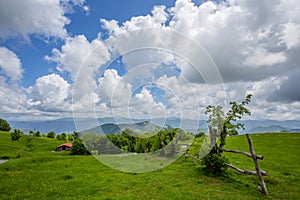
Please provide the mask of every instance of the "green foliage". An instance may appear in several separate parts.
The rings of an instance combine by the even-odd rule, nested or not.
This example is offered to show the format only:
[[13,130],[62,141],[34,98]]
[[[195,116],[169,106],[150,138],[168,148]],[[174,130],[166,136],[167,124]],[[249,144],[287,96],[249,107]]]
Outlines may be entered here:
[[[61,133],[63,134],[58,134],[56,135],[56,139],[60,140],[65,141],[69,138],[71,137],[67,137],[67,134],[65,133]],[[73,141],[73,137],[72,140],[68,140],[71,141]]]
[[55,132],[52,131],[48,133],[47,136],[49,138],[55,138]]
[[243,101],[239,104],[236,102],[230,102],[231,108],[227,111],[226,115],[221,106],[211,106],[211,105],[206,108],[205,114],[211,114],[209,115],[209,119],[208,121],[212,127],[216,128],[219,133],[220,133],[225,130],[225,136],[228,135],[235,135],[238,133],[237,129],[244,129],[244,124],[241,123],[237,121],[241,119],[244,114],[252,115],[248,108],[245,107],[251,102],[252,94],[248,94],[248,96],[247,94],[244,101]]
[[251,115],[251,112],[246,107],[251,101],[252,94],[248,94],[243,101],[239,105],[236,101],[230,102],[231,107],[226,114],[221,106],[211,106],[211,105],[206,108],[205,114],[210,114],[208,121],[211,127],[216,129],[217,133],[216,136],[220,136],[220,145],[216,144],[211,150],[207,156],[203,160],[204,170],[210,173],[218,174],[222,172],[226,169],[225,162],[225,158],[222,157],[222,152],[224,147],[226,143],[226,135],[238,135],[238,129],[244,129],[244,125],[237,121],[241,119],[244,114]]
[[41,137],[41,135],[40,131],[37,131],[35,132],[31,130],[29,132],[29,136]]
[[56,135],[56,139],[61,140],[62,140],[61,136],[62,135],[58,134]]
[[10,125],[9,124],[6,120],[0,118],[0,131],[10,131],[11,129]]
[[75,140],[79,138],[81,134],[82,133],[78,132],[74,131],[72,136],[73,138],[73,140]]
[[62,140],[66,141],[67,139],[67,134],[66,133],[62,133],[61,136],[61,140]]
[[[177,128],[159,130],[158,132],[150,133],[140,133],[136,131],[127,128],[123,130],[122,129],[121,134],[109,134],[105,135],[89,134],[82,134],[81,138],[83,142],[89,151],[95,153],[96,151],[98,155],[103,154],[111,154],[123,152],[142,153],[154,152],[166,147],[162,152],[162,155],[169,156],[173,156],[179,150],[177,143],[179,141],[185,141],[191,139],[193,135],[185,133],[181,130]],[[167,147],[165,146],[170,145]]]
[[205,136],[205,133],[204,132],[200,132],[196,134],[195,137],[196,138],[200,138]]
[[37,137],[41,137],[41,135],[40,131],[36,131],[35,136]]
[[219,154],[212,154],[210,153],[201,160],[201,163],[203,166],[204,171],[209,174],[219,175],[223,175],[227,168],[228,167],[224,164],[228,162],[228,159],[227,159],[223,156]]
[[74,139],[73,135],[69,134],[67,134],[67,140],[69,141],[73,141]]
[[14,132],[11,133],[11,138],[12,142],[16,141],[20,141],[18,140],[22,137],[23,133],[18,129],[14,129]]
[[201,158],[201,154],[200,149],[204,147],[203,146],[205,134],[203,136],[201,133],[202,136],[195,137],[193,141],[191,146],[188,149],[188,154],[193,156],[199,159]]
[[79,138],[77,138],[73,143],[73,145],[71,149],[70,155],[90,155],[90,153]]
[[34,133],[31,129],[29,132],[29,136],[34,136]]
[[29,153],[33,151],[35,149],[35,145],[33,141],[33,139],[30,135],[30,137],[27,137],[26,140],[24,147],[19,151],[16,157],[19,158],[24,156],[25,155],[29,156],[30,155]]

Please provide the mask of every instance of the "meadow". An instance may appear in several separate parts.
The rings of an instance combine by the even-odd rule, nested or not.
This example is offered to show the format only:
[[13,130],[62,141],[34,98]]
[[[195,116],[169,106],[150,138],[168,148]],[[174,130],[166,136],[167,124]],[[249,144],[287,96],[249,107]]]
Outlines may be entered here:
[[[92,156],[72,156],[67,152],[51,152],[62,142],[55,139],[32,137],[33,148],[31,152],[23,148],[29,136],[23,136],[19,142],[12,143],[9,132],[0,132],[0,158],[9,158],[8,162],[0,165],[0,199],[300,199],[300,155],[300,133],[268,133],[251,135],[256,153],[264,156],[266,160],[260,161],[261,168],[269,172],[269,176],[264,177],[269,192],[268,196],[261,195],[257,188],[259,182],[257,176],[244,175],[228,168],[227,175],[221,177],[216,177],[204,175],[200,168],[194,165],[193,160],[181,157],[167,167],[146,173],[129,173],[116,170],[106,166]],[[243,169],[254,170],[254,165],[251,159],[242,155],[226,153],[229,162]],[[226,148],[248,151],[247,139],[244,135],[228,137]]]

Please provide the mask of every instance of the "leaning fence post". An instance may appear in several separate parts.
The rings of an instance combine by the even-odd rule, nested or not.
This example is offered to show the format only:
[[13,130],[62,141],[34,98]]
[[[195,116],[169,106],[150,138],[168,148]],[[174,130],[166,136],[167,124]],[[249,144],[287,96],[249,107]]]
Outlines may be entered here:
[[246,134],[247,140],[248,140],[249,148],[251,154],[254,162],[255,163],[255,167],[257,172],[257,174],[259,178],[260,184],[260,188],[259,186],[260,191],[267,195],[268,193],[265,182],[264,181],[260,167],[258,162],[257,157],[254,150],[253,146],[252,141],[249,134]]

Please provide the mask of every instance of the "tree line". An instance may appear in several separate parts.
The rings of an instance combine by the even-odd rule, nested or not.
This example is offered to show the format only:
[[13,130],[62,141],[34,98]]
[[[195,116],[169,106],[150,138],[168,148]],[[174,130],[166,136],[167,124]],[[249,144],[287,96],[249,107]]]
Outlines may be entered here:
[[179,145],[184,141],[190,140],[194,137],[191,133],[187,133],[182,130],[178,128],[172,128],[168,127],[151,133],[143,133],[141,134],[136,131],[132,130],[128,128],[122,130],[120,134],[109,134],[105,135],[101,134],[85,134],[80,137],[83,142],[89,151],[93,154],[98,154],[96,155],[105,154],[130,153],[143,153],[154,152],[160,150],[161,155],[172,156],[179,150]]

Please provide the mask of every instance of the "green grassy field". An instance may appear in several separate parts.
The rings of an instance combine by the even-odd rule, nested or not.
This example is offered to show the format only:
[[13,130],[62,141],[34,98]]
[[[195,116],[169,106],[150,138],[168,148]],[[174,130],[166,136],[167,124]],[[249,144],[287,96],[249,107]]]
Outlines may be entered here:
[[[256,153],[264,155],[265,160],[260,162],[261,168],[271,174],[265,180],[270,196],[264,196],[258,191],[257,186],[259,182],[256,176],[244,175],[229,169],[227,177],[209,177],[202,174],[200,170],[196,168],[192,160],[179,159],[167,167],[148,173],[128,173],[115,170],[104,165],[92,156],[71,156],[66,152],[52,152],[61,141],[45,138],[32,138],[36,148],[31,152],[22,154],[21,158],[14,158],[23,147],[26,142],[26,136],[22,137],[20,141],[12,144],[9,133],[0,131],[0,157],[10,157],[9,161],[0,166],[0,199],[300,199],[300,158],[300,133],[272,133],[251,135]],[[254,170],[253,160],[244,156],[226,153],[227,157],[231,163],[239,167]],[[246,137],[242,135],[228,138],[226,149],[238,149],[248,151],[248,147]]]

